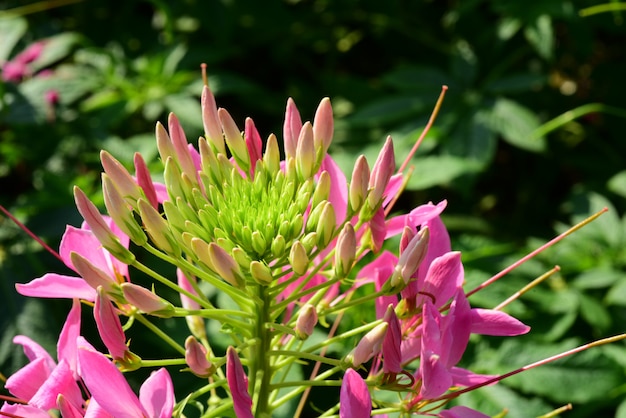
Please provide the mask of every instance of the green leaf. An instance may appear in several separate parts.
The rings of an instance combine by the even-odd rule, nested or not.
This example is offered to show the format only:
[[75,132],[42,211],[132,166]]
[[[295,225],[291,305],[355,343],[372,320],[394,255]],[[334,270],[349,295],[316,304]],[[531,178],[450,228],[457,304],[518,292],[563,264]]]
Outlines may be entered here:
[[536,20],[526,27],[524,31],[524,35],[528,41],[542,58],[547,59],[551,59],[553,55],[555,40],[552,24],[552,18],[548,15],[544,14],[537,17]]
[[622,197],[626,197],[626,170],[618,173],[613,176],[608,180],[607,185],[608,189],[614,193],[619,195]]
[[532,137],[533,132],[540,126],[539,119],[531,110],[514,101],[503,98],[497,98],[491,110],[481,113],[484,120],[485,124],[502,136],[504,140],[519,148],[534,152],[542,152],[545,148],[545,141],[543,137],[537,138]]
[[363,107],[348,117],[346,121],[352,125],[361,127],[370,126],[376,126],[399,121],[405,118],[418,115],[428,107],[433,105],[424,99],[414,96],[393,96],[380,99],[375,102]]
[[[604,355],[602,350],[591,349],[523,372],[504,380],[505,384],[523,391],[528,394],[538,395],[556,402],[587,402],[606,399],[608,393],[623,382],[624,374],[618,364]],[[574,348],[578,343],[571,341],[555,344],[542,344],[535,342],[530,347],[519,340],[509,339],[489,358],[498,370],[489,369],[492,373],[509,371],[568,350]]]
[[444,156],[434,156],[420,157],[416,163],[414,171],[406,187],[411,190],[419,190],[448,183],[452,181],[456,178],[464,174],[477,172],[482,168],[478,162],[459,157],[442,155]]
[[400,91],[407,93],[413,92],[418,93],[425,93],[423,92],[434,93],[440,91],[442,85],[450,85],[451,81],[451,77],[442,71],[434,67],[418,66],[403,68],[394,70],[382,77],[382,81],[387,84],[398,89]]
[[626,280],[623,279],[619,282],[608,291],[605,297],[605,303],[611,305],[622,306],[626,306]]
[[40,70],[47,67],[56,62],[59,61],[69,55],[74,46],[79,43],[80,35],[73,33],[63,33],[47,39],[44,47],[40,56],[32,63],[32,67],[36,70]]
[[8,60],[11,55],[12,50],[26,32],[27,30],[27,23],[25,19],[18,17],[10,17],[8,18],[0,18],[0,64]]
[[605,307],[596,299],[582,293],[579,295],[580,299],[580,309],[582,317],[597,330],[601,332],[605,331],[612,325],[611,316]]
[[180,120],[183,127],[198,129],[202,134],[203,130],[203,127],[201,111],[198,98],[189,96],[189,95],[178,94],[176,95],[169,95],[164,98],[164,103],[168,110],[175,113]]
[[572,281],[572,285],[578,289],[584,290],[587,289],[596,289],[609,287],[624,277],[623,272],[608,268],[603,267],[599,267],[584,272],[579,275]]
[[498,385],[485,387],[463,394],[455,404],[466,406],[472,408],[488,415],[493,416],[505,410],[508,411],[505,418],[526,418],[539,416],[548,412],[553,409],[550,405],[538,398],[529,398],[522,395],[501,384]]
[[524,92],[538,88],[545,84],[547,80],[545,75],[541,74],[521,73],[517,73],[493,80],[488,82],[484,85],[484,89],[492,93],[499,94],[506,94],[520,92]]
[[480,112],[465,114],[465,115],[456,125],[448,140],[442,147],[442,152],[473,161],[485,168],[493,159],[495,153],[497,142],[495,135],[486,125]]

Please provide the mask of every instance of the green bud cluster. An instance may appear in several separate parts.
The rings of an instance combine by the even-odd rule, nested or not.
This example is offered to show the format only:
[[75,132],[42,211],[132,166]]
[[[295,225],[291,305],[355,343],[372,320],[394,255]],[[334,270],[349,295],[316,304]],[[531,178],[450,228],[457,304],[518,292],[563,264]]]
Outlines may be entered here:
[[[314,174],[319,170],[320,162],[304,173],[296,159],[301,157],[289,158],[281,169],[275,136],[269,138],[263,158],[255,162],[254,169],[248,175],[238,161],[243,160],[240,141],[234,140],[232,132],[226,144],[233,154],[232,144],[238,144],[239,159],[230,159],[202,138],[199,142],[201,165],[196,178],[191,178],[182,168],[172,149],[162,155],[165,160],[165,183],[170,199],[163,204],[165,216],[160,223],[145,204],[139,206],[143,216],[149,214],[146,224],[160,225],[154,232],[147,232],[160,249],[171,255],[181,256],[180,248],[198,264],[206,266],[230,282],[223,274],[222,257],[212,257],[207,253],[209,244],[218,245],[240,267],[234,276],[246,276],[231,279],[242,287],[241,279],[251,279],[266,286],[272,282],[274,269],[280,269],[289,263],[296,273],[306,271],[313,253],[326,247],[336,234],[335,212],[329,201],[330,181],[328,173],[323,172],[316,181]],[[305,151],[301,158],[308,158]]]

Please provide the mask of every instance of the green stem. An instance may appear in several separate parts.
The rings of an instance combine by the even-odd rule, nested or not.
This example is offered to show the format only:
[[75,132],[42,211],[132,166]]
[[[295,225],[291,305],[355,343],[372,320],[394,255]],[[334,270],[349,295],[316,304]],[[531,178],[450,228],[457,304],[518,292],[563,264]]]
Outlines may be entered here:
[[141,315],[136,313],[133,317],[140,322],[154,333],[160,337],[172,347],[184,356],[185,354],[185,348],[180,345],[167,334],[155,325],[153,324]]
[[250,375],[256,398],[255,418],[267,418],[271,417],[272,409],[269,402],[271,387],[271,356],[269,355],[271,348],[271,330],[265,325],[270,322],[270,308],[272,299],[269,293],[269,289],[264,286],[257,286],[257,295],[260,302],[257,306],[256,334],[259,344],[252,347],[253,353],[250,366]]
[[168,359],[150,360],[146,360],[142,359],[141,363],[141,367],[156,367],[176,365],[185,365],[187,364],[184,358],[179,358],[175,359]]
[[337,360],[310,353],[298,351],[280,350],[273,350],[271,353],[272,356],[277,355],[284,355],[288,357],[285,361],[275,364],[275,368],[279,369],[292,362],[298,359],[305,359],[320,362],[339,367],[344,363],[340,360]]

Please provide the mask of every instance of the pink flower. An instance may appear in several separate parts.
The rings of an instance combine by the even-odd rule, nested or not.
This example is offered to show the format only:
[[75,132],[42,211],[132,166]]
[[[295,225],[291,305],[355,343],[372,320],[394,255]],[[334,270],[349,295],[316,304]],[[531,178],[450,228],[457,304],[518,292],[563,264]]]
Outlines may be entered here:
[[[87,224],[83,223],[80,229],[71,226],[67,226],[60,245],[59,254],[66,265],[74,271],[78,271],[72,261],[71,253],[76,253],[108,278],[111,284],[116,284],[119,280],[128,276],[128,266],[122,263],[105,250]],[[84,278],[69,276],[53,273],[49,273],[26,284],[17,284],[16,288],[19,293],[25,296],[49,298],[77,298],[95,302],[96,294],[95,286],[91,286]],[[129,238],[119,230],[109,217],[105,217],[108,227],[112,229],[124,247],[128,248]]]

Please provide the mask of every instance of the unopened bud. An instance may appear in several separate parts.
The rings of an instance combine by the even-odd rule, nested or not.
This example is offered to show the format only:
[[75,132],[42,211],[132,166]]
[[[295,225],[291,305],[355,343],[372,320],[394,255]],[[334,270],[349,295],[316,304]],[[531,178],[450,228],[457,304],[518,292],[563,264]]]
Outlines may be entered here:
[[143,287],[129,282],[126,282],[121,285],[125,300],[142,312],[156,316],[166,318],[171,317],[174,312],[174,306],[167,301],[161,298],[154,293]]
[[300,275],[305,274],[308,269],[309,263],[309,259],[306,250],[304,246],[300,241],[296,241],[292,245],[288,259],[295,274]]
[[180,248],[171,231],[167,222],[148,202],[143,199],[139,199],[138,204],[140,215],[144,224],[144,226],[148,234],[156,246],[168,254],[176,256],[180,254]]
[[132,204],[141,197],[140,188],[133,178],[122,164],[106,151],[102,150],[100,154],[102,166],[107,175],[111,178],[112,182],[119,191],[123,198],[130,204]]
[[70,254],[70,260],[75,270],[92,288],[97,289],[101,287],[108,293],[118,293],[116,289],[118,283],[109,275],[97,267],[84,257],[77,253],[72,251]]
[[401,254],[390,280],[390,284],[392,288],[395,288],[402,283],[403,287],[407,285],[412,275],[413,275],[426,255],[428,247],[429,235],[429,229],[425,226],[414,236]]
[[164,126],[159,122],[156,123],[155,133],[157,141],[157,148],[159,152],[162,161],[167,161],[168,158],[175,158],[175,151],[174,149],[168,133]]
[[273,281],[273,277],[271,271],[269,267],[263,263],[255,260],[250,263],[250,273],[253,279],[258,283],[262,285],[270,285]]
[[105,295],[104,289],[100,286],[97,290],[97,295],[93,310],[98,332],[103,342],[114,359],[124,359],[128,349],[124,332],[122,328],[120,320],[112,303]]
[[333,237],[335,232],[336,226],[336,219],[335,212],[333,206],[330,202],[326,202],[320,215],[319,221],[317,225],[316,233],[317,233],[319,239],[318,243],[318,247],[323,248],[329,244]]
[[135,175],[139,186],[143,191],[145,196],[150,203],[155,209],[158,208],[159,203],[158,200],[156,190],[147,166],[140,153],[136,152],[133,159],[134,163],[135,171]]
[[276,136],[272,133],[268,138],[266,144],[266,148],[263,156],[263,160],[269,173],[273,176],[279,171],[280,167],[280,156],[279,149]]
[[323,171],[319,176],[318,182],[315,188],[311,202],[311,207],[317,207],[319,204],[321,202],[329,199],[331,184],[331,179],[329,174],[327,171]]
[[95,206],[87,197],[81,189],[75,186],[74,191],[75,202],[79,212],[83,217],[98,240],[103,246],[107,250],[116,258],[126,264],[132,264],[135,260],[134,254],[121,244],[120,240],[113,232],[107,224],[98,210]]
[[320,165],[332,141],[334,130],[333,113],[331,103],[329,98],[323,98],[316,111],[313,124],[313,133],[315,145],[315,149],[317,150],[317,163]]
[[263,256],[266,251],[267,247],[267,241],[259,231],[255,231],[251,233],[251,241],[253,250],[260,256]]
[[296,321],[295,330],[296,334],[301,340],[305,340],[312,334],[315,327],[318,321],[318,317],[316,307],[308,303],[303,305],[299,311],[297,320]]
[[189,150],[188,142],[183,129],[178,119],[174,113],[170,113],[168,117],[168,124],[169,132],[176,156],[176,160],[181,168],[182,172],[186,174],[194,184],[196,181],[196,173],[197,171]]
[[220,121],[219,121],[215,99],[210,89],[205,85],[202,92],[201,101],[202,117],[205,135],[211,146],[216,153],[226,154],[225,146]]
[[248,172],[251,165],[250,158],[246,144],[241,132],[229,113],[225,109],[221,108],[218,111],[218,116],[222,125],[228,147],[235,160],[239,166],[244,172]]
[[296,150],[296,170],[301,181],[309,178],[315,173],[316,157],[312,125],[308,122],[306,122],[301,129]]
[[286,246],[286,242],[283,236],[281,235],[277,235],[272,241],[271,245],[271,249],[272,255],[275,258],[279,258],[284,254]]
[[352,213],[356,213],[360,210],[367,195],[370,175],[370,170],[366,159],[362,154],[356,161],[353,171],[349,189],[349,200]]
[[349,354],[347,359],[354,367],[358,367],[362,364],[370,360],[374,355],[378,354],[381,350],[384,339],[389,325],[385,322],[382,322],[366,334],[359,342],[351,354]]
[[388,137],[372,169],[369,184],[370,191],[367,198],[368,205],[371,210],[375,210],[379,205],[381,203],[384,192],[391,177],[395,169],[395,161],[393,145],[391,137]]
[[207,351],[205,347],[192,336],[189,336],[185,341],[185,360],[191,371],[196,375],[200,377],[206,378],[212,375],[215,371],[215,366],[207,359]]
[[357,246],[354,228],[350,222],[345,224],[338,237],[335,249],[335,273],[337,277],[344,277],[349,273],[356,256],[356,246]]
[[103,195],[106,208],[109,214],[116,224],[125,234],[129,236],[132,241],[139,246],[143,246],[147,242],[147,238],[141,227],[137,223],[128,205],[107,174],[103,173],[102,178]]
[[290,97],[287,102],[283,131],[285,158],[286,162],[290,158],[295,158],[299,135],[302,127],[302,123],[300,115],[293,100]]
[[208,244],[208,254],[216,273],[233,286],[241,289],[245,287],[245,282],[238,265],[231,255],[218,245],[212,242]]
[[316,246],[318,246],[318,234],[315,232],[310,232],[300,239],[300,241],[304,247],[305,250],[307,254],[311,253]]

